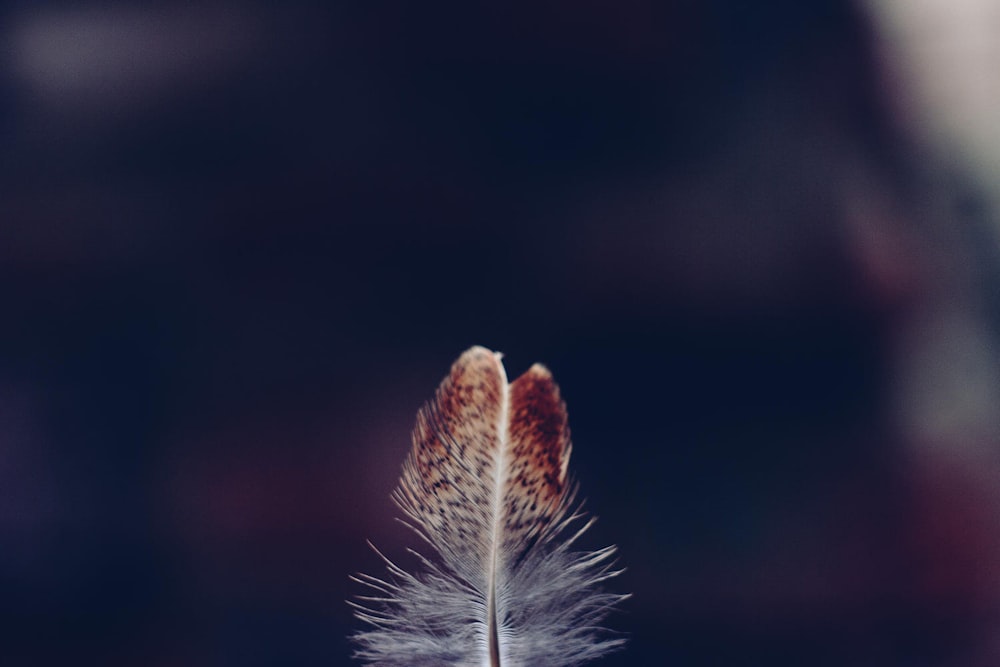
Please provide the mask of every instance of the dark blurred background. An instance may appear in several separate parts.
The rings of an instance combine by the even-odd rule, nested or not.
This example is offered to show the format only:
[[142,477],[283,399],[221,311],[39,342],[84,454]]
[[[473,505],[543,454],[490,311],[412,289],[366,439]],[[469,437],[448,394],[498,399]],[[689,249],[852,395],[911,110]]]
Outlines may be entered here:
[[552,367],[569,405],[575,444],[573,468],[598,522],[586,545],[618,544],[627,572],[614,586],[635,594],[609,622],[632,642],[601,665],[941,667],[993,667],[1000,663],[1000,431],[998,204],[1000,200],[1000,10],[985,0],[654,1],[493,3],[163,1],[138,3],[6,2],[0,9],[0,655],[4,666],[63,664],[186,666],[350,665],[350,573],[382,570],[366,539],[395,556],[411,541],[390,501],[415,414],[460,352],[474,343],[502,350],[512,377],[539,360]]

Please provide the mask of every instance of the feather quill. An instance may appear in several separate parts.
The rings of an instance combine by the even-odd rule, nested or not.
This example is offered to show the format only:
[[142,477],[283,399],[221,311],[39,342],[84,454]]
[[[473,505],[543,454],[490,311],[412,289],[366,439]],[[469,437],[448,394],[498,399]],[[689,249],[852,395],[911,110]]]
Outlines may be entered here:
[[572,550],[574,542],[593,524],[574,504],[576,488],[567,475],[571,446],[566,409],[550,372],[538,363],[510,384],[498,353],[474,346],[457,359],[432,400],[420,410],[398,488],[392,496],[410,526],[437,554],[429,559],[415,552],[422,569],[413,575],[383,556],[389,574],[384,579],[362,574],[352,578],[374,592],[351,603],[368,628],[355,634],[356,657],[370,664],[391,667],[566,667],[583,664],[622,646],[625,640],[599,626],[613,606],[628,596],[605,592],[602,583],[622,572],[613,566],[614,546],[590,552]]

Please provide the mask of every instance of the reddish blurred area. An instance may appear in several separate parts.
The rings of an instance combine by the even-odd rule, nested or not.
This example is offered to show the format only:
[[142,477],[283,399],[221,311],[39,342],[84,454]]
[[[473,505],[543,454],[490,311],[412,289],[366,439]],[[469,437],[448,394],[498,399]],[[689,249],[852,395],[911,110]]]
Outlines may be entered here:
[[0,11],[0,307],[0,612],[2,665],[350,665],[350,574],[382,567],[365,540],[394,555],[415,544],[390,501],[416,413],[460,351],[475,343],[502,350],[512,376],[539,360],[551,367],[568,403],[575,444],[572,466],[598,522],[588,546],[617,543],[627,570],[618,585],[635,595],[610,622],[631,637],[629,648],[601,664],[989,667],[1000,663],[1000,424],[998,211],[973,169],[923,151],[920,135],[900,119],[899,88],[875,17],[860,4],[840,2],[545,2],[525,6],[375,2],[161,2],[13,2]]

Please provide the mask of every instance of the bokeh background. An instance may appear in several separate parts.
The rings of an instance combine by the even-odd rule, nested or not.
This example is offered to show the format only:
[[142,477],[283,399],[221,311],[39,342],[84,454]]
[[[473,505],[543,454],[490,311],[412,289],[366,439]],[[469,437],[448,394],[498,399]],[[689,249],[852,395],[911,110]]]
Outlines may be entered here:
[[0,12],[0,660],[7,667],[59,664],[197,666],[350,665],[350,573],[382,570],[366,539],[395,556],[412,542],[390,501],[416,412],[462,349],[478,343],[503,351],[511,375],[540,360],[551,366],[568,402],[575,441],[573,467],[598,522],[587,545],[618,544],[628,570],[614,586],[635,593],[609,624],[632,637],[629,648],[601,665],[739,666],[992,667],[1000,663],[1000,244],[1000,6],[988,0],[663,1],[488,3],[179,1],[70,3],[4,2]]

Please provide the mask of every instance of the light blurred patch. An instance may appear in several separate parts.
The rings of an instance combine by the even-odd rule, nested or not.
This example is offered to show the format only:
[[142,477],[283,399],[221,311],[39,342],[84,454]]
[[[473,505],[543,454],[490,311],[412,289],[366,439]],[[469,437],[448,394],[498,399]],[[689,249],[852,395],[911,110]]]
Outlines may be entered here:
[[261,42],[261,17],[240,8],[237,4],[211,3],[142,6],[117,5],[77,8],[26,8],[9,16],[2,38],[8,46],[8,68],[14,79],[30,90],[44,107],[68,111],[102,111],[151,103],[180,90],[224,76],[248,57]]
[[991,459],[996,435],[1000,430],[996,407],[1000,401],[996,353],[993,341],[977,322],[960,312],[950,313],[936,313],[920,325],[913,327],[901,342],[898,353],[904,361],[898,387],[900,427],[911,442],[932,446],[947,445],[957,457],[970,457],[974,460]]
[[890,106],[915,138],[947,164],[971,170],[994,195],[1000,197],[996,179],[1000,174],[1000,55],[1000,4],[992,0],[867,0],[879,39],[879,49],[889,86]]

